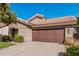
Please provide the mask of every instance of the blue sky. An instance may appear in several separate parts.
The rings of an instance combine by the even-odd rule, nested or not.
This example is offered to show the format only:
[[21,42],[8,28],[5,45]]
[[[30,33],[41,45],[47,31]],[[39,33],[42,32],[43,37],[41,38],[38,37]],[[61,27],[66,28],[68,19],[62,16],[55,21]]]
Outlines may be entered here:
[[53,18],[67,16],[74,16],[78,17],[79,15],[79,4],[75,3],[68,3],[70,4],[66,3],[11,3],[10,8],[11,6],[11,11],[16,12],[17,17],[21,18],[25,20],[26,20],[31,17],[38,13],[45,15],[47,18]]

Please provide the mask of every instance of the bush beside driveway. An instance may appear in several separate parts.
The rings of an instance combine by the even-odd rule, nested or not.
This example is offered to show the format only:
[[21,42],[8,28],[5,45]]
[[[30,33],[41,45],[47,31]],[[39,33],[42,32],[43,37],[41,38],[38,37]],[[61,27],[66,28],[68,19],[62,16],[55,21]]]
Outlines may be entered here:
[[63,52],[65,52],[65,46],[61,44],[54,43],[42,42],[25,42],[23,43],[15,45],[17,46],[12,46],[4,49],[0,49],[0,55],[7,56],[56,56],[60,54],[62,55]]
[[17,45],[15,43],[9,42],[0,42],[0,49],[5,48],[10,46]]

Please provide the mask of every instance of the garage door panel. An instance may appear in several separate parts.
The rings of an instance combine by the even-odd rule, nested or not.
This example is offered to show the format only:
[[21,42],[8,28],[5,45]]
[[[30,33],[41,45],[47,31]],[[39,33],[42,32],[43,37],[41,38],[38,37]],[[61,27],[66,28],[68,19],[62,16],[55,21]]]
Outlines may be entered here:
[[36,41],[49,42],[59,43],[63,43],[64,37],[64,29],[60,29],[56,30],[43,30],[33,31],[32,35],[33,39],[31,40]]

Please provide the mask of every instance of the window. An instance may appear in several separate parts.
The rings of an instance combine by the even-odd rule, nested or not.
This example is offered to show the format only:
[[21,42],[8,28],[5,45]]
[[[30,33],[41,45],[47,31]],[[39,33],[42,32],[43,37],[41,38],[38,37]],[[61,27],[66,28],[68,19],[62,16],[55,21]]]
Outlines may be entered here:
[[69,35],[70,33],[70,29],[68,27],[67,32]]
[[73,31],[73,33],[77,33],[77,28],[74,28]]

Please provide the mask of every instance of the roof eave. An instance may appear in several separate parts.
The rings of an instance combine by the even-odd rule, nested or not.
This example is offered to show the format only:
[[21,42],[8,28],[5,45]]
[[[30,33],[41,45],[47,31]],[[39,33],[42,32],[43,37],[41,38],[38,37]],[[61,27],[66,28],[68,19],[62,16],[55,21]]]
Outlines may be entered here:
[[70,25],[74,25],[76,23],[71,22],[73,23],[61,24],[56,24],[44,25],[37,25],[32,27],[42,27],[53,26],[51,27],[56,26],[61,26]]

